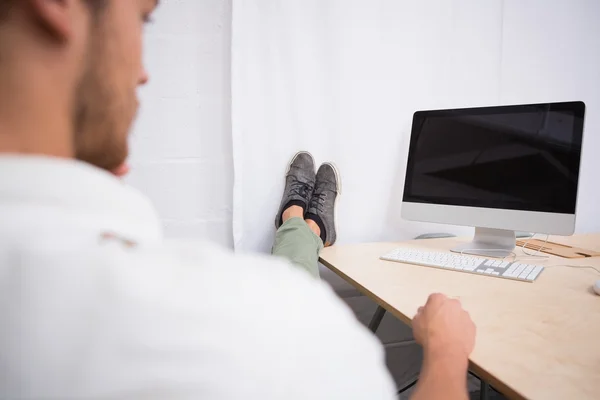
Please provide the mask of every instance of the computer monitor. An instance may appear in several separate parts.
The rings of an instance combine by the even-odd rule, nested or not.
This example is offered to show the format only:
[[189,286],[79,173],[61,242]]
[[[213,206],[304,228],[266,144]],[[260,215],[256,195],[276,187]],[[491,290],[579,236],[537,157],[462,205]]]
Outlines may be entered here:
[[515,248],[515,231],[567,235],[574,233],[585,108],[584,102],[553,103],[423,111],[414,113],[401,213],[404,219],[476,227],[473,241],[457,246],[453,251],[499,257],[508,254]]

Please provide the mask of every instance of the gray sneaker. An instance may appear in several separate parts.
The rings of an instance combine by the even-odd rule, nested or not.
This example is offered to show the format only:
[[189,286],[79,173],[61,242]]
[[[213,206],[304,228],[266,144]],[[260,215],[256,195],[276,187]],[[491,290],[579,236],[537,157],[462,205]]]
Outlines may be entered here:
[[315,189],[305,218],[314,220],[318,224],[321,229],[321,237],[326,247],[334,244],[337,238],[336,227],[336,215],[335,209],[337,200],[341,192],[341,180],[337,168],[331,163],[323,163],[317,171]]
[[275,219],[275,227],[278,229],[282,224],[282,216],[284,211],[291,205],[303,206],[305,213],[308,209],[310,200],[312,196],[315,185],[315,165],[313,157],[310,153],[303,151],[296,154],[292,159],[288,167],[286,175],[286,183],[280,207]]

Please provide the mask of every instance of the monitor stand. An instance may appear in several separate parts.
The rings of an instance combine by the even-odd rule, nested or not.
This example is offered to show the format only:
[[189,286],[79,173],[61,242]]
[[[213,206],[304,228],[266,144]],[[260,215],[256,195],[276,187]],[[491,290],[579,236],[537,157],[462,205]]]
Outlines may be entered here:
[[484,228],[475,227],[474,239],[470,242],[461,244],[451,249],[451,251],[464,254],[478,255],[482,256],[498,258],[506,257],[511,255],[516,245],[516,241],[515,232],[511,230],[507,230]]

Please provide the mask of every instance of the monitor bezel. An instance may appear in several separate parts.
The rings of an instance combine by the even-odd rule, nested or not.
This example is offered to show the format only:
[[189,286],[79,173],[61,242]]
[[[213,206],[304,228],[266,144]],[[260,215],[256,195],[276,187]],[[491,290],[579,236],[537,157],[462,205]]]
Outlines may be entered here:
[[[410,195],[407,189],[411,183],[411,167],[414,162],[413,156],[418,137],[415,133],[419,121],[425,116],[444,116],[494,114],[524,112],[532,107],[542,107],[555,111],[569,111],[575,114],[573,132],[576,143],[583,143],[583,134],[585,111],[585,103],[581,101],[571,101],[569,102],[541,103],[466,108],[418,111],[414,113],[405,177],[402,207],[402,218],[409,220],[499,229],[533,231],[543,233],[568,235],[572,234],[575,228],[575,219],[579,186],[578,181],[575,193],[575,209],[573,213],[562,213],[492,207],[480,204],[468,205],[443,203]],[[579,181],[582,151],[580,151],[576,166]]]

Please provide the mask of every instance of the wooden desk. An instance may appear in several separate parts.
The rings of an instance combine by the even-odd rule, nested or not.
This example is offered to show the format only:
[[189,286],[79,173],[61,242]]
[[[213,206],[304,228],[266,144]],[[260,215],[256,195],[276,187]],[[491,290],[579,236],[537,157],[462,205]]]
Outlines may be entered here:
[[[336,246],[322,250],[321,262],[405,323],[410,324],[412,317],[433,291],[460,298],[465,309],[469,311],[477,327],[477,343],[470,360],[470,369],[510,398],[578,400],[587,399],[600,399],[600,297],[593,292],[593,285],[600,276],[595,270],[561,267],[555,265],[592,265],[600,269],[600,257],[575,260],[553,257],[546,261],[526,260],[530,263],[556,267],[546,268],[534,283],[528,283],[458,272],[378,260],[380,256],[397,247],[410,246],[433,250],[448,249],[458,243],[459,238],[422,240],[400,243],[384,243]],[[551,237],[551,241],[600,251],[600,234],[566,237]],[[519,248],[517,254],[525,258]]]

